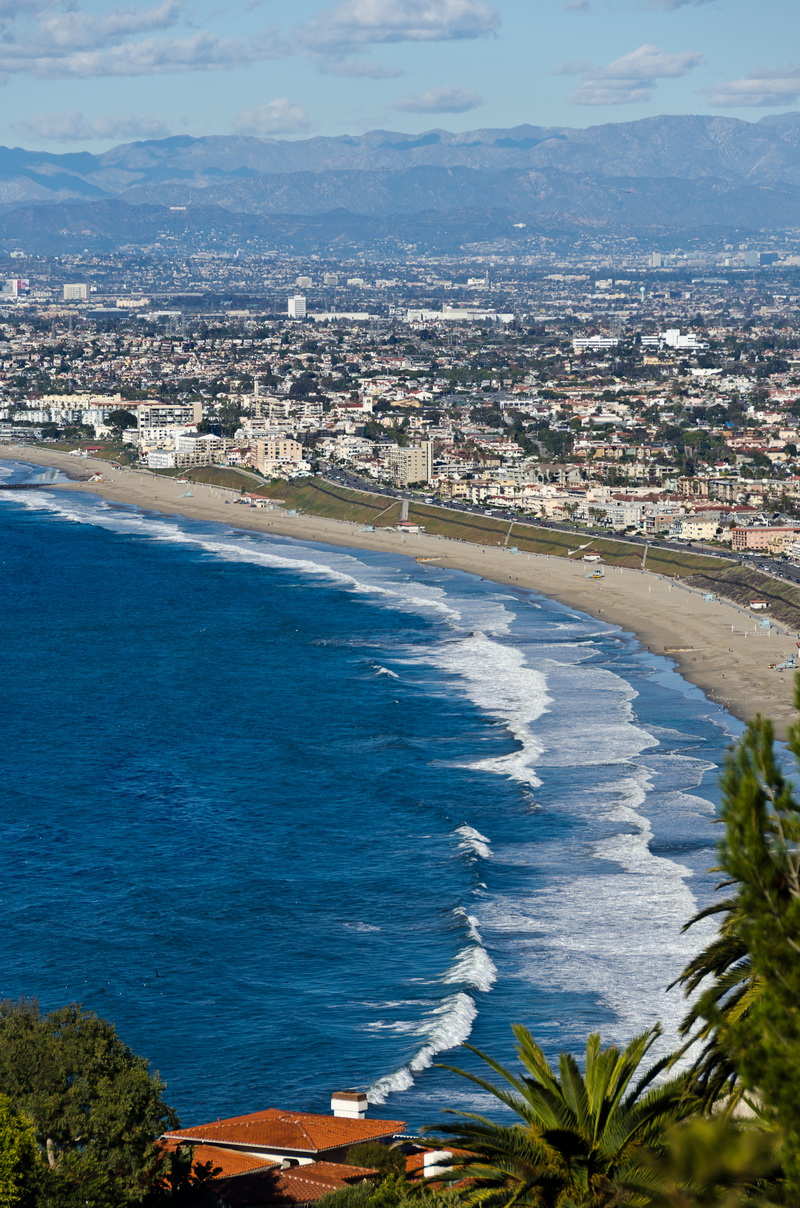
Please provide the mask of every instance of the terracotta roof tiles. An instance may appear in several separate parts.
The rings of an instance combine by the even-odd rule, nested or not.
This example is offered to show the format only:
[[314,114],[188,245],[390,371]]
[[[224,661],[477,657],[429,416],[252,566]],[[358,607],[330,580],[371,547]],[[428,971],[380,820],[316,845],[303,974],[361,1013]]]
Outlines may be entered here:
[[177,1130],[164,1134],[166,1140],[195,1141],[220,1145],[264,1149],[270,1151],[289,1151],[313,1153],[394,1135],[403,1130],[406,1122],[393,1120],[363,1120],[285,1111],[273,1109]]

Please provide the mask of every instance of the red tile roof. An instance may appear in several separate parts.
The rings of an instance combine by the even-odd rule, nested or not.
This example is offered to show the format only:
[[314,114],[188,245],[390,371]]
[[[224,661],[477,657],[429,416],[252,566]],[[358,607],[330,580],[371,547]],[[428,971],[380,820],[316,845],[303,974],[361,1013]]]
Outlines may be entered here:
[[[248,1171],[260,1170],[275,1166],[275,1160],[256,1156],[237,1150],[233,1150],[218,1146],[198,1144],[192,1146],[193,1152],[193,1165],[210,1163],[212,1170],[220,1170],[215,1179],[241,1174]],[[182,1142],[171,1143],[170,1148],[177,1148]]]
[[372,1178],[379,1174],[377,1170],[324,1162],[314,1162],[283,1171],[273,1165],[262,1173],[247,1172],[238,1176],[215,1180],[214,1191],[222,1203],[244,1208],[261,1208],[266,1205],[275,1205],[290,1208],[303,1204],[314,1203],[349,1183],[359,1182],[366,1178]]
[[279,1152],[286,1151],[313,1153],[394,1135],[404,1129],[406,1122],[393,1120],[361,1120],[304,1113],[287,1112],[275,1108],[185,1129],[180,1129],[164,1134],[165,1140],[194,1141]]

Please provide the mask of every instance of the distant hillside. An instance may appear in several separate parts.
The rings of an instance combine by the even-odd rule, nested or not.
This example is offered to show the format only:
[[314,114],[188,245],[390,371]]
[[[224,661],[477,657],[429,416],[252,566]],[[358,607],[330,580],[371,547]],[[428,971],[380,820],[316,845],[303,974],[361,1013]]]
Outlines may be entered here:
[[122,145],[102,154],[54,154],[0,147],[0,209],[25,208],[17,219],[32,237],[55,237],[56,210],[48,218],[27,209],[66,203],[86,213],[88,228],[113,212],[91,203],[129,202],[143,219],[143,207],[189,206],[191,226],[206,221],[246,229],[248,216],[328,216],[337,210],[372,218],[473,212],[484,226],[496,212],[538,227],[590,227],[605,231],[714,226],[777,229],[800,226],[800,113],[747,122],[731,118],[695,116],[659,117],[580,130],[525,125],[506,130],[485,129],[459,134],[436,130],[417,137],[381,130],[354,137],[284,140],[218,136],[201,138],[179,137]]

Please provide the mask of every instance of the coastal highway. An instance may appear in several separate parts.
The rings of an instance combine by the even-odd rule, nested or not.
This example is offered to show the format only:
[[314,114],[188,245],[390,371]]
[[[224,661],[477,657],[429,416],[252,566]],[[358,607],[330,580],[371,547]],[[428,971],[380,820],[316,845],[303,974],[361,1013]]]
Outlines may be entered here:
[[353,489],[418,503],[425,503],[458,513],[506,520],[570,534],[578,538],[603,537],[645,547],[663,548],[709,556],[762,571],[785,581],[800,584],[800,569],[781,559],[768,557],[762,554],[733,554],[698,543],[670,541],[666,539],[653,540],[644,536],[627,534],[623,536],[606,529],[588,526],[577,529],[570,525],[536,518],[501,509],[489,509],[453,501],[444,502],[437,498],[417,492],[401,490],[360,477],[348,471],[328,469],[323,476],[328,482]]

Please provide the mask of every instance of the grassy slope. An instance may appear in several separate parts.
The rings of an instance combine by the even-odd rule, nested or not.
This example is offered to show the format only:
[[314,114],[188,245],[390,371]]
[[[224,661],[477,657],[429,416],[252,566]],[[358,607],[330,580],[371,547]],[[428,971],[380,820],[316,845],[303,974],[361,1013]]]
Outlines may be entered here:
[[235,468],[218,465],[211,465],[184,469],[173,469],[152,471],[160,476],[175,478],[257,494],[264,493],[264,488],[269,485],[259,478],[248,473],[244,473]]
[[[423,525],[427,532],[475,543],[495,546],[510,545],[529,552],[578,557],[580,551],[599,553],[607,564],[634,567],[641,566],[644,549],[641,545],[582,533],[566,533],[529,524],[473,515],[441,507],[413,503],[409,510],[409,518]],[[318,479],[292,483],[276,482],[255,488],[256,492],[283,499],[287,506],[311,514],[383,526],[395,525],[400,515],[400,504],[380,495],[352,490]],[[647,553],[647,569],[671,576],[684,577],[707,571],[717,572],[726,562],[690,552],[652,548]]]
[[785,582],[750,568],[737,565],[726,569],[722,567],[691,576],[687,581],[691,585],[724,597],[746,607],[753,598],[762,598],[769,602],[769,615],[800,632],[800,587]]
[[51,442],[38,446],[46,450],[50,448],[62,452],[70,452],[76,449],[85,449],[91,445],[94,450],[91,455],[94,458],[118,463],[124,466],[133,464],[135,450],[133,446],[107,441],[102,441],[80,440],[82,441],[63,441]]

